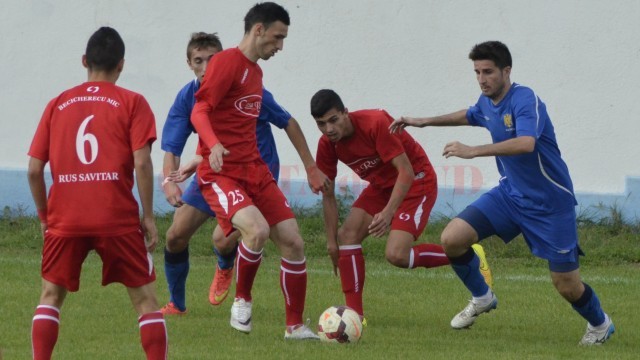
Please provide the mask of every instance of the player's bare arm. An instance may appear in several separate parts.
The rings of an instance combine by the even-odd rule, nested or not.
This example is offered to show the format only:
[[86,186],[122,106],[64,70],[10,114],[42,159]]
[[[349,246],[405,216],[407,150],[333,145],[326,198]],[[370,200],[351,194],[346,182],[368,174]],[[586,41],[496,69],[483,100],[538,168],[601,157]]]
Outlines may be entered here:
[[389,228],[393,216],[404,199],[414,180],[415,176],[411,163],[405,152],[391,160],[391,164],[397,169],[398,173],[397,179],[388,202],[384,209],[379,213],[375,214],[369,227],[369,234],[378,237],[383,236]]
[[47,227],[47,221],[46,217],[47,213],[47,198],[45,181],[44,176],[44,170],[46,162],[30,156],[28,167],[28,180],[31,192],[41,224],[41,230],[43,237]]
[[148,144],[133,152],[134,158],[134,165],[138,192],[142,209],[142,227],[145,234],[147,250],[152,253],[158,242],[158,233],[156,228],[153,210],[153,166],[150,154],[152,145]]
[[471,159],[476,157],[497,156],[506,156],[523,154],[532,152],[535,147],[535,138],[531,136],[519,136],[519,137],[496,143],[476,146],[469,146],[456,141],[447,143],[443,151],[443,156],[447,158],[454,156],[466,159]]
[[196,155],[193,159],[188,162],[177,171],[171,176],[171,180],[176,183],[180,183],[185,181],[191,177],[196,171],[198,165],[202,162],[203,158],[201,155]]
[[400,133],[405,128],[409,126],[417,127],[436,126],[460,126],[469,125],[466,115],[467,110],[463,109],[449,114],[433,117],[401,117],[400,119],[396,119],[389,127],[391,133]]
[[287,126],[285,130],[289,138],[300,157],[307,173],[307,179],[310,187],[315,194],[328,190],[331,183],[329,179],[317,166],[311,154],[305,137],[298,123],[294,118],[290,118]]
[[169,204],[175,207],[179,207],[183,205],[182,196],[182,192],[179,186],[174,182],[173,177],[178,169],[180,164],[180,157],[170,152],[165,152],[163,160],[163,171],[164,179],[162,183],[162,188],[166,199]]
[[334,275],[338,276],[338,261],[339,257],[337,236],[338,224],[338,210],[337,201],[335,195],[335,186],[334,182],[330,180],[330,184],[323,192],[322,202],[326,237],[327,239],[327,250],[333,265]]

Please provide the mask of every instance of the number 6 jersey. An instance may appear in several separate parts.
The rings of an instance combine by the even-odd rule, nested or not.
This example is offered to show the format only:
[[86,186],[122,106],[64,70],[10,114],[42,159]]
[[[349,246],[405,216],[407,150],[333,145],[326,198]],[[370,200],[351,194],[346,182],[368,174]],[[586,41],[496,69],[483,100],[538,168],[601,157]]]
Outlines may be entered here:
[[133,152],[156,140],[155,120],[149,105],[143,96],[108,82],[87,82],[64,92],[49,102],[42,116],[28,153],[32,157],[49,162],[53,180],[48,199],[48,230],[59,236],[115,236],[139,229],[139,207],[132,193],[134,166]]

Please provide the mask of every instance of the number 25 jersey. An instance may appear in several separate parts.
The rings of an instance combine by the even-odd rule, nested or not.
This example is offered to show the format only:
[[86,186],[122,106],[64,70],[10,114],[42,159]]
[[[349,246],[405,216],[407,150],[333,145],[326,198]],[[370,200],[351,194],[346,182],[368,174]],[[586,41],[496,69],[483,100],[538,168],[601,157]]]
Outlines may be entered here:
[[137,230],[140,224],[138,205],[133,195],[134,152],[153,142],[156,138],[155,120],[149,105],[143,96],[108,82],[87,82],[64,92],[49,102],[42,116],[28,154],[33,157],[49,163],[53,180],[48,199],[48,230],[59,236],[114,236]]

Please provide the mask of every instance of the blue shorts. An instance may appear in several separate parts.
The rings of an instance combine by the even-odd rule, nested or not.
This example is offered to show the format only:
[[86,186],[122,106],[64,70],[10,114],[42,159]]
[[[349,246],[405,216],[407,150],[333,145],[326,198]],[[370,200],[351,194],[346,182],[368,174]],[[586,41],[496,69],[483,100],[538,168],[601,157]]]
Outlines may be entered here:
[[[193,179],[183,193],[182,198],[183,202],[207,214],[211,217],[216,217],[216,215],[204,198],[201,192],[198,182],[197,176],[194,176]],[[270,163],[272,164],[267,164],[277,183],[279,175],[279,163]]]
[[498,186],[483,195],[457,216],[475,228],[480,240],[492,235],[498,235],[506,244],[521,233],[531,251],[535,256],[548,260],[552,271],[564,272],[573,270],[578,268],[578,257],[581,253],[578,243],[576,214],[574,209],[555,213],[551,213],[533,209],[524,209],[516,205]]

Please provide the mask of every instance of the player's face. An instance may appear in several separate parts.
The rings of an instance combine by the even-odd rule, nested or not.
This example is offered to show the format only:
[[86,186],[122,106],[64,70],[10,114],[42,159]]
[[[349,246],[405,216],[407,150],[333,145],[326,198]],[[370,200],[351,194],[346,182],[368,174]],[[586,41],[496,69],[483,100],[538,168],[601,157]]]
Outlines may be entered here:
[[331,109],[321,117],[315,118],[316,123],[320,131],[332,142],[337,142],[352,135],[353,133],[353,128],[348,116],[348,110],[346,109],[342,112],[335,109]]
[[501,100],[509,89],[510,81],[510,67],[506,67],[503,69],[498,68],[492,60],[476,60],[474,63],[474,70],[483,95],[488,97],[495,102],[497,102]]
[[266,28],[263,26],[259,26],[256,41],[256,50],[260,59],[267,60],[273,56],[279,51],[283,50],[284,40],[288,34],[288,26],[278,20]]
[[190,68],[194,73],[200,82],[202,82],[208,62],[216,53],[220,51],[220,50],[214,47],[209,47],[205,48],[195,48],[191,50],[190,58],[187,61]]

